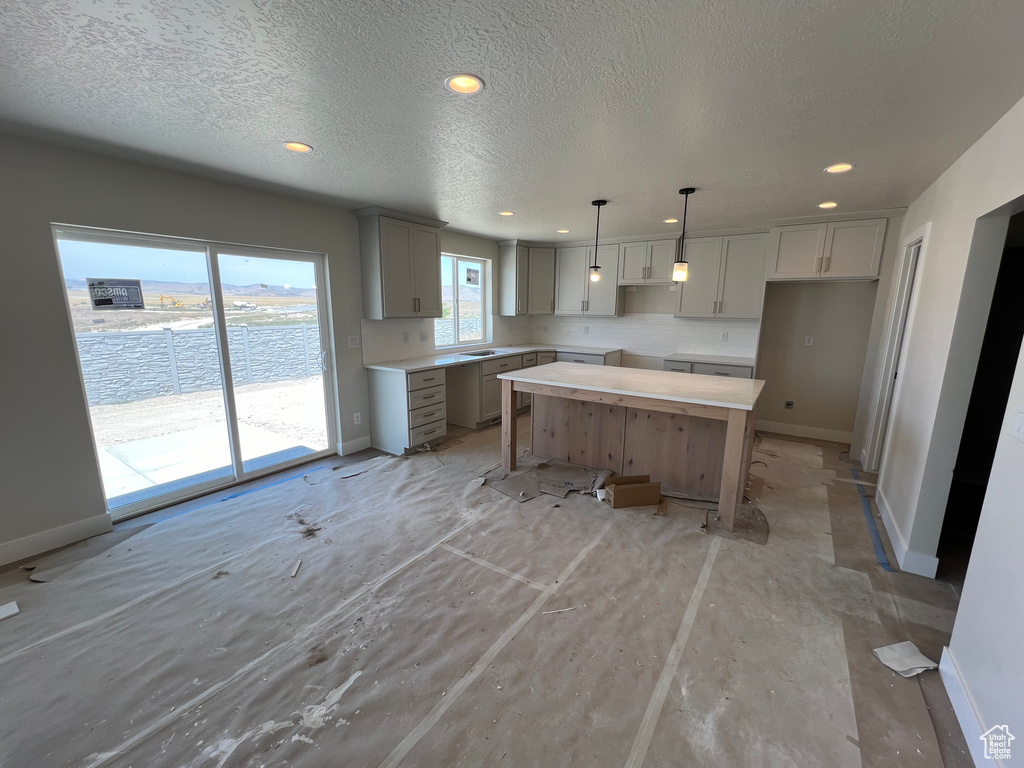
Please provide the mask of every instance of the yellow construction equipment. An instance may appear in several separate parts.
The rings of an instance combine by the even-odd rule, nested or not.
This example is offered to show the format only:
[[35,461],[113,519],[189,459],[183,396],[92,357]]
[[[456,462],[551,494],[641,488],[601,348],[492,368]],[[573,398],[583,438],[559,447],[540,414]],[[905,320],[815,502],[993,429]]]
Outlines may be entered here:
[[184,303],[177,299],[171,296],[160,295],[160,304],[162,307],[168,305],[173,308],[183,308],[185,307]]

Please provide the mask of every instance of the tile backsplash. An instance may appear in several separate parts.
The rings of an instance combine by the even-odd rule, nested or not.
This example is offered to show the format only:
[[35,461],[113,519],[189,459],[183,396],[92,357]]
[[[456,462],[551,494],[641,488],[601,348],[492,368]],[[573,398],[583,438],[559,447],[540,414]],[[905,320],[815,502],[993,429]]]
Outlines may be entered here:
[[[546,316],[492,318],[492,345],[541,344],[564,344],[621,348],[627,354],[660,357],[677,352],[732,356],[755,357],[759,325],[757,320],[699,319],[676,318],[669,314],[630,313],[620,317]],[[432,319],[362,320],[362,346],[364,364],[426,356],[434,353],[434,324]],[[720,341],[722,332],[727,334],[727,342]]]

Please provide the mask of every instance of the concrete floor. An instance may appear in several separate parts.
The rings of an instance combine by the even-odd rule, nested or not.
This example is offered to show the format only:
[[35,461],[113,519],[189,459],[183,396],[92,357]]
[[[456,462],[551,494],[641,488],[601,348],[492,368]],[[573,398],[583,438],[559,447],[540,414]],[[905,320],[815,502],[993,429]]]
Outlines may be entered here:
[[0,765],[305,766],[569,765],[608,766],[970,766],[970,760],[936,671],[906,681],[879,664],[870,649],[909,638],[936,660],[951,631],[957,597],[950,585],[880,568],[843,445],[765,435],[755,451],[751,491],[772,527],[767,545],[706,535],[700,504],[617,510],[582,495],[515,502],[480,484],[479,476],[499,460],[498,430],[466,434],[449,450],[396,459],[367,456],[318,463],[284,483],[272,478],[117,526],[118,541],[104,552],[98,536],[81,562],[48,584],[28,583],[26,572],[7,572],[0,581],[0,602],[17,598],[23,613],[4,622],[0,636]]

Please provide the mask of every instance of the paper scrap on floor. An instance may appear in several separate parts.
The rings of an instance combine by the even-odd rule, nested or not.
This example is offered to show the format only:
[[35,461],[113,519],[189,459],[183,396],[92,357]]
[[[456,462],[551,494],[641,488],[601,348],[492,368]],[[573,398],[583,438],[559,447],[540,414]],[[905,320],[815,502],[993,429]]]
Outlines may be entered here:
[[937,668],[938,664],[924,656],[913,642],[908,641],[874,649],[874,653],[880,661],[894,671],[904,677],[911,677],[924,671]]
[[19,609],[16,600],[5,604],[0,605],[0,620],[6,619],[19,613]]
[[566,463],[543,463],[538,465],[535,471],[539,481],[541,492],[563,498],[571,491],[591,492],[595,483],[584,467]]

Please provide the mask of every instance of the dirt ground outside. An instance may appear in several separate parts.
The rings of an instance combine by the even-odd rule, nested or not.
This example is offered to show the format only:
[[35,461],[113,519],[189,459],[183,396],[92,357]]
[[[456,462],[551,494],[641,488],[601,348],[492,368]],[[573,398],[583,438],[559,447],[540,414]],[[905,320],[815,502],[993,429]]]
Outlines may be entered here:
[[[177,433],[212,424],[225,422],[225,408],[223,394],[218,389],[204,392],[158,397],[128,404],[92,406],[90,410],[96,442],[101,447]],[[268,430],[294,440],[296,444],[318,449],[328,448],[323,383],[321,375],[303,379],[237,386],[235,398],[239,421],[244,424]]]

